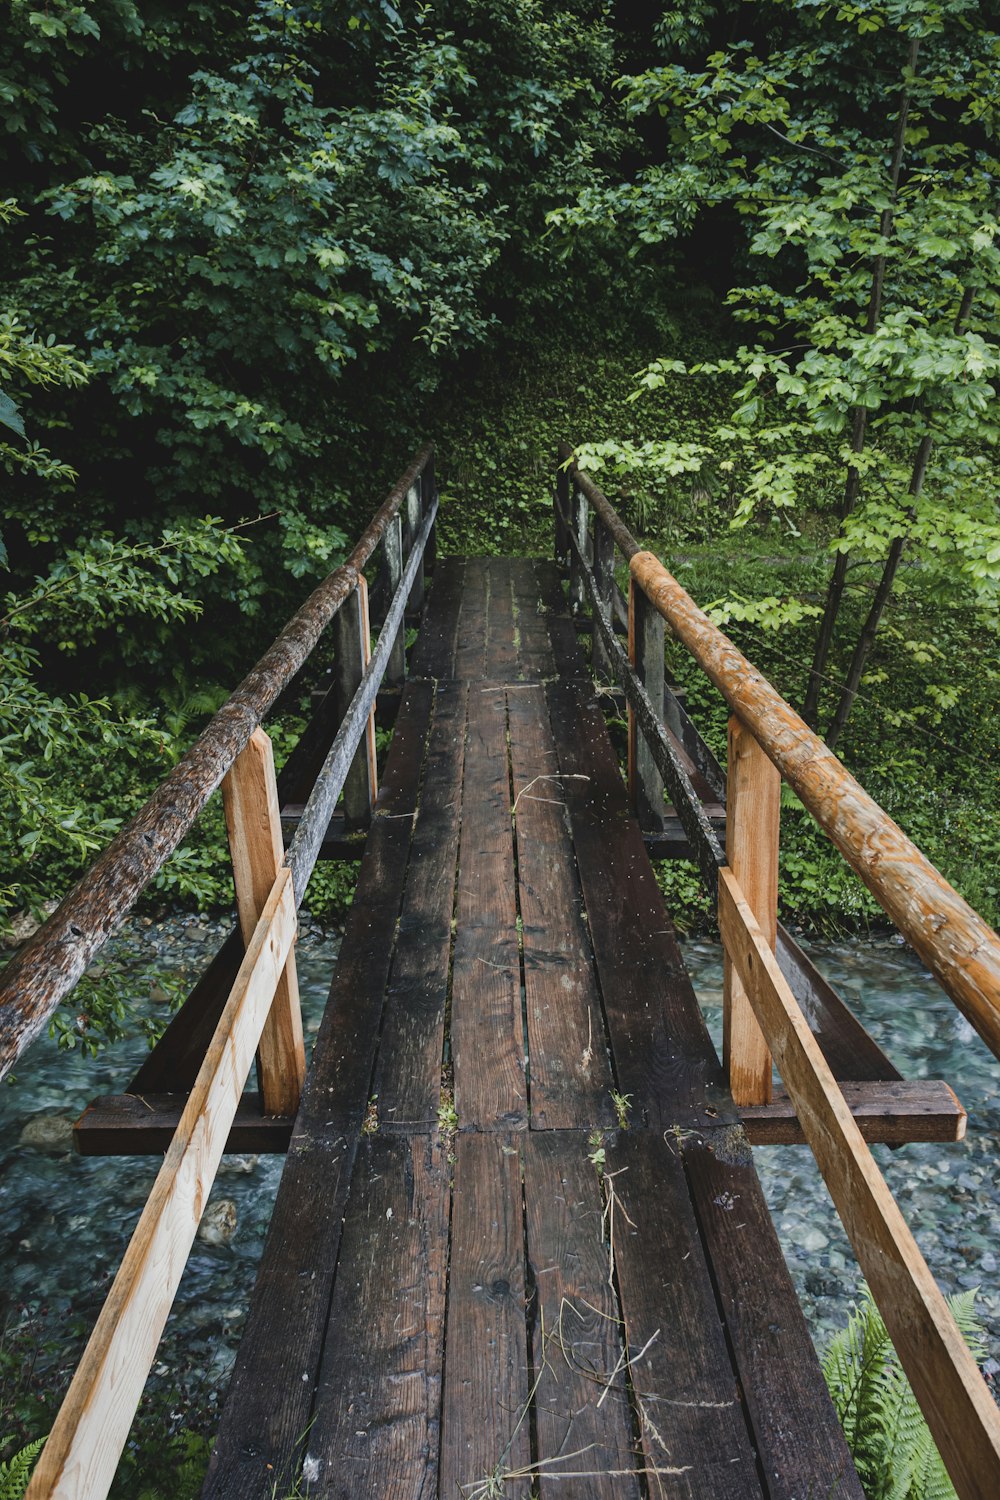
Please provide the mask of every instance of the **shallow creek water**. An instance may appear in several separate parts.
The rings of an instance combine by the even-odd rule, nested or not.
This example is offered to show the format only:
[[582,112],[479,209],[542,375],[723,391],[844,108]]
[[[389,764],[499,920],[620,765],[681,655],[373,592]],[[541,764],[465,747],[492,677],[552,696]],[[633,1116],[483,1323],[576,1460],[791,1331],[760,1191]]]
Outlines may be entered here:
[[[157,1159],[83,1159],[72,1153],[67,1138],[44,1150],[23,1143],[24,1127],[37,1116],[77,1117],[91,1097],[123,1090],[146,1049],[139,1037],[88,1061],[41,1039],[19,1063],[17,1084],[0,1089],[0,1327],[29,1320],[41,1375],[77,1356],[106,1292],[158,1168]],[[911,952],[888,941],[810,943],[810,953],[907,1077],[940,1077],[949,1081],[970,1113],[967,1141],[959,1145],[876,1148],[876,1155],[936,1277],[946,1293],[978,1285],[991,1358],[1000,1361],[1000,1294],[997,1272],[1000,1237],[1000,1067]],[[211,1200],[229,1200],[236,1209],[214,1244],[197,1239],[155,1363],[150,1385],[176,1397],[177,1417],[194,1408],[208,1430],[234,1356],[283,1162],[277,1157],[225,1158]],[[785,1254],[818,1345],[845,1322],[860,1278],[856,1263],[807,1147],[759,1149],[756,1160]],[[224,924],[176,916],[159,923],[133,922],[126,938],[141,964],[193,974],[225,933]],[[316,1031],[328,989],[337,940],[305,928],[297,952],[307,1036]],[[688,941],[684,952],[717,1046],[721,1045],[721,952],[717,943]]]

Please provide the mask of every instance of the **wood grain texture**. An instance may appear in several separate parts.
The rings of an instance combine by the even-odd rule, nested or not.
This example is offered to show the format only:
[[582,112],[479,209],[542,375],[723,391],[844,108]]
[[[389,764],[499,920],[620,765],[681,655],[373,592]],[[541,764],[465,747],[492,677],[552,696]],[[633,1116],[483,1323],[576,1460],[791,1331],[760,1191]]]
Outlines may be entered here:
[[[937,1080],[875,1081],[853,1081],[838,1079],[839,1087],[863,1138],[870,1143],[900,1144],[917,1141],[958,1142],[965,1138],[968,1115],[949,1085]],[[782,1088],[775,1087],[770,1104],[742,1107],[739,1112],[751,1145],[806,1144],[806,1137],[792,1101]]]
[[454,676],[458,679],[478,680],[485,677],[491,581],[487,560],[476,557],[465,558],[464,583],[454,663]]
[[688,1138],[678,1143],[730,1348],[732,1352],[769,1500],[799,1500],[803,1496],[836,1496],[840,1500],[863,1500],[863,1494],[824,1380],[806,1322],[781,1251],[747,1144],[739,1131],[724,1131]]
[[[258,727],[223,782],[222,795],[233,870],[238,915],[244,943],[248,946],[282,864],[284,853],[272,749],[269,737]],[[258,1054],[259,1078],[265,1114],[292,1117],[297,1110],[306,1068],[300,1002],[295,959],[291,951],[281,975],[261,1035]]]
[[515,637],[515,629],[510,560],[505,558],[489,559],[489,609],[486,658],[484,671],[486,678],[492,681],[504,682],[514,680],[519,674],[518,647]]
[[29,1485],[29,1500],[102,1500],[109,1489],[214,1179],[274,992],[296,933],[296,917],[290,872],[282,870],[275,881],[179,1125]]
[[448,1167],[434,1138],[426,1134],[401,1138],[374,1137],[361,1143],[343,1236],[315,1402],[303,1466],[310,1496],[325,1500],[353,1500],[362,1495],[387,1500],[435,1500],[437,1483],[449,1214]]
[[614,1123],[610,1094],[613,1083],[606,1046],[602,1008],[583,910],[563,792],[543,687],[526,685],[508,694],[509,733],[514,794],[518,885],[521,916],[529,1055],[532,1128],[562,1129]]
[[643,846],[641,832],[628,810],[626,792],[600,710],[583,685],[562,682],[549,685],[546,690],[574,845],[619,1088],[632,1097],[633,1119],[665,1130],[676,1124],[699,1129],[734,1112],[725,1091],[721,1066],[710,1041],[674,936],[673,928]]
[[[629,662],[653,705],[662,704],[664,691],[664,621],[630,580],[628,640]],[[643,829],[656,832],[662,826],[664,818],[664,792],[663,779],[647,737],[639,732],[635,711],[630,703],[628,714],[629,734],[628,768],[630,803]]]
[[[490,1475],[507,1476],[500,1492],[513,1500],[527,1500],[531,1489],[528,1404],[529,1393],[524,1274],[524,1232],[518,1139],[497,1134],[458,1136],[453,1195],[451,1259],[448,1292],[439,1492],[443,1498],[464,1496]],[[525,1470],[524,1478],[509,1477]]]
[[412,649],[411,662],[411,675],[443,679],[456,677],[455,657],[465,574],[464,558],[450,557],[440,561],[436,569],[425,607],[424,617],[418,637]]
[[[781,777],[749,731],[735,718],[729,719],[728,752],[726,850],[728,864],[739,881],[769,945],[775,948],[777,921],[778,859]],[[738,1106],[767,1104],[771,1097],[772,1059],[754,1011],[728,956],[724,954],[723,1018],[725,1064],[734,1101]]]
[[377,1096],[380,1125],[382,1129],[405,1130],[435,1124],[440,1101],[441,1075],[462,800],[468,686],[463,683],[437,684],[419,808],[414,830],[394,960],[388,991],[373,1092]]
[[734,713],[747,725],[779,771],[993,1052],[1000,1058],[1000,939],[952,887],[777,692],[710,621],[651,553],[634,555],[630,564],[633,576],[726,699]]
[[900,1211],[890,1193],[732,873],[725,869],[720,876],[720,929],[770,1045],[783,1080],[908,1377],[961,1500],[984,1500],[1000,1491],[1000,1415]]
[[658,1133],[645,1132],[624,1132],[607,1152],[607,1167],[618,1202],[611,1234],[629,1349],[630,1375],[640,1416],[645,1461],[653,1494],[714,1500],[761,1497],[763,1490],[704,1252],[689,1197],[680,1154]]
[[465,774],[468,795],[463,804],[452,989],[451,1044],[454,1063],[455,1100],[461,1129],[521,1128],[526,1124],[528,1104],[524,1066],[525,1041],[522,1016],[520,959],[516,923],[515,876],[508,759],[505,691],[503,687],[479,682],[470,686]]
[[535,559],[515,558],[510,561],[511,582],[516,632],[518,641],[517,674],[520,681],[540,681],[555,675],[555,663],[545,617],[545,587]]
[[[90,1103],[74,1126],[75,1150],[83,1156],[133,1155],[161,1156],[168,1149],[187,1102],[187,1094],[156,1093],[139,1095],[128,1093],[99,1097]],[[293,1126],[293,1118],[263,1115],[260,1093],[243,1093],[224,1148],[225,1153],[283,1154],[288,1148]]]
[[526,1137],[524,1178],[528,1256],[536,1289],[532,1321],[538,1468],[537,1487],[542,1500],[638,1500],[640,1489],[622,1355],[623,1335],[617,1300],[611,1286],[608,1251],[603,1232],[604,1203],[597,1174],[589,1159],[585,1132],[544,1132]]

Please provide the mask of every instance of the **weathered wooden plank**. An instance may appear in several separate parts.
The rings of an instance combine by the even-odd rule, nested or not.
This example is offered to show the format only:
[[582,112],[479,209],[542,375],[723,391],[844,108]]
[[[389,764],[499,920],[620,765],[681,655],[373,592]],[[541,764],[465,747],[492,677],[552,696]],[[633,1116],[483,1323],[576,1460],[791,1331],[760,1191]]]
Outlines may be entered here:
[[776,951],[779,966],[803,1012],[835,1076],[842,1080],[900,1080],[902,1076],[849,1008],[823,977],[795,940],[778,923]]
[[532,1321],[538,1472],[535,1485],[542,1500],[638,1500],[640,1492],[624,1369],[622,1326],[611,1282],[611,1267],[603,1230],[604,1203],[597,1174],[588,1156],[587,1136],[581,1132],[546,1132],[526,1138],[524,1177],[528,1254],[537,1296]]
[[[652,704],[663,702],[664,680],[664,628],[662,619],[634,583],[630,586],[628,647],[630,664]],[[634,708],[630,704],[628,716],[629,732],[628,770],[630,801],[641,826],[655,832],[662,826],[664,815],[664,792],[663,779],[646,735],[640,733]]]
[[461,1128],[490,1129],[523,1127],[527,1118],[520,963],[516,923],[515,880],[504,688],[480,682],[470,684],[465,784],[470,793],[463,803],[453,974],[451,1033],[456,1106]]
[[631,558],[632,575],[722,693],[732,709],[753,734],[806,807],[994,1053],[1000,1058],[1000,939],[949,884],[778,693],[709,620],[652,554],[643,552]]
[[455,657],[465,578],[465,558],[449,557],[439,561],[429,592],[419,633],[411,653],[411,674],[447,680],[456,676]]
[[[404,568],[402,525],[401,518],[397,514],[387,526],[382,544],[382,556],[380,564],[380,581],[385,601],[379,623],[384,626],[385,617],[401,580]],[[396,629],[394,641],[387,663],[384,681],[389,687],[402,687],[406,676],[405,621]]]
[[374,1085],[382,1129],[402,1130],[435,1123],[440,1101],[441,1073],[461,811],[468,686],[463,683],[437,684],[434,714],[430,729],[422,795],[412,843],[393,968],[388,991]]
[[[850,1111],[864,1139],[869,1143],[900,1144],[917,1141],[958,1142],[966,1137],[967,1113],[946,1082],[933,1080],[891,1081],[854,1081],[839,1079],[839,1086]],[[806,1138],[793,1103],[784,1090],[776,1087],[770,1104],[740,1107],[740,1113],[748,1138],[752,1145],[805,1144]]]
[[155,1047],[144,1060],[129,1086],[129,1093],[139,1095],[190,1090],[201,1065],[245,952],[242,933],[235,927],[227,936],[220,949],[201,975],[179,1011],[171,1020]]
[[[283,864],[284,855],[271,741],[258,727],[224,779],[222,791],[240,925],[245,944],[249,945],[271,889]],[[293,950],[289,955],[262,1030],[258,1054],[259,1079],[265,1114],[293,1116],[298,1107],[306,1066],[296,965]]]
[[614,585],[615,546],[613,537],[599,516],[595,516],[593,544],[594,563],[593,576],[595,601],[592,607],[595,617],[592,628],[592,667],[595,678],[609,680],[613,679],[614,674],[597,618],[602,618],[610,631],[612,627],[612,604]]
[[555,671],[558,676],[565,678],[587,676],[587,664],[579,645],[572,618],[569,613],[563,581],[556,564],[540,559],[536,564],[536,575],[538,579],[544,619],[548,631]]
[[607,1148],[607,1191],[614,1194],[614,1216],[608,1227],[628,1339],[630,1378],[639,1415],[643,1448],[651,1493],[705,1500],[748,1500],[763,1493],[708,1267],[690,1200],[680,1153],[657,1132],[628,1132]]
[[[739,882],[771,948],[776,943],[780,804],[781,778],[750,732],[735,718],[729,720],[726,844],[727,861]],[[750,1002],[729,957],[725,954],[723,995],[724,1059],[732,1095],[737,1106],[767,1104],[771,1098],[772,1059]]]
[[586,570],[589,526],[589,505],[583,490],[572,484],[570,494],[569,523],[568,532],[577,545],[571,548],[569,583],[569,602],[571,614],[578,615],[584,610],[586,597],[583,575]]
[[510,561],[512,591],[518,646],[518,675],[521,680],[539,681],[555,675],[555,666],[549,634],[545,620],[544,586],[538,575],[535,559],[517,558]]
[[274,1483],[291,1485],[302,1456],[302,1441],[309,1422],[357,1140],[369,1093],[396,923],[401,902],[433,690],[431,683],[410,681],[404,695],[354,899],[347,921],[330,997],[319,1032],[224,1410],[203,1494],[215,1500],[272,1500]]
[[492,681],[503,682],[515,679],[518,674],[518,653],[516,645],[510,562],[507,558],[493,558],[489,563],[490,595],[485,676]]
[[746,1142],[740,1131],[716,1131],[669,1142],[682,1153],[689,1187],[744,1400],[769,1500],[799,1500],[805,1496],[836,1496],[840,1500],[864,1500],[862,1492],[788,1271]]
[[728,1112],[736,1119],[724,1088],[723,1072],[710,1041],[638,828],[628,811],[625,790],[601,712],[582,685],[562,682],[548,685],[546,691],[584,899],[608,1025],[614,1066],[621,1091],[631,1096],[635,1117],[661,1129],[704,1126]]
[[963,1500],[984,1500],[1000,1491],[1000,1415],[919,1250],[861,1135],[732,873],[727,869],[720,873],[720,930],[756,1011],[806,1135],[957,1492]]
[[272,998],[295,936],[296,917],[290,872],[282,869],[264,907],[230,997],[170,1147],[28,1487],[30,1500],[102,1500],[110,1487],[223,1151]]
[[454,665],[454,676],[459,679],[479,680],[485,676],[490,596],[490,576],[487,560],[479,557],[470,557],[465,560],[465,573]]
[[435,1136],[417,1135],[406,1138],[375,1136],[361,1143],[341,1247],[312,1419],[304,1445],[303,1482],[315,1500],[354,1500],[363,1495],[385,1500],[436,1500],[449,1222],[449,1170]]
[[[188,1097],[186,1093],[128,1093],[101,1097],[92,1101],[74,1126],[74,1143],[78,1154],[86,1156],[129,1155],[161,1156],[167,1149],[180,1121]],[[293,1118],[263,1114],[260,1093],[243,1093],[224,1148],[227,1153],[285,1154],[291,1137]]]
[[582,907],[582,900],[543,686],[525,685],[507,695],[514,795],[518,886],[521,915],[529,1054],[531,1120],[532,1128],[555,1129],[614,1123],[610,1094],[613,1082],[607,1052],[602,1009]]
[[442,1412],[439,1494],[443,1497],[471,1495],[477,1485],[495,1476],[499,1493],[514,1500],[526,1500],[530,1493],[529,1392],[524,1274],[524,1234],[519,1154],[515,1137],[470,1134],[457,1137],[452,1210],[452,1238],[447,1307],[446,1356]]

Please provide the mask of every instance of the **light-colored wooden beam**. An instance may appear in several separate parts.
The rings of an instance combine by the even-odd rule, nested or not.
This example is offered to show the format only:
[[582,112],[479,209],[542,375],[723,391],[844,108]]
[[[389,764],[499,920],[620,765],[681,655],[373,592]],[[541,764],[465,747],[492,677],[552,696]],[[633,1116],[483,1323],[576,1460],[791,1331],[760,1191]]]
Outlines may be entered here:
[[1000,1414],[906,1223],[885,1182],[732,871],[724,867],[719,878],[719,916],[723,942],[743,982],[806,1135],[960,1500],[994,1500],[1000,1492]]
[[[781,783],[779,774],[749,731],[734,717],[729,720],[728,740],[726,858],[773,952],[776,943],[777,925],[778,855]],[[733,1098],[737,1105],[765,1105],[771,1100],[772,1057],[742,983],[727,953],[724,958],[723,1014],[724,1018],[724,1058]]]
[[282,868],[271,891],[172,1142],[28,1488],[25,1500],[105,1500],[211,1188],[276,987],[295,937],[296,917],[290,871]]
[[[233,868],[238,913],[244,944],[248,947],[285,857],[271,741],[265,732],[258,727],[223,782],[222,793]],[[297,1112],[306,1067],[299,994],[294,954],[290,952],[260,1039],[260,1078],[264,1112],[269,1115],[294,1116]]]

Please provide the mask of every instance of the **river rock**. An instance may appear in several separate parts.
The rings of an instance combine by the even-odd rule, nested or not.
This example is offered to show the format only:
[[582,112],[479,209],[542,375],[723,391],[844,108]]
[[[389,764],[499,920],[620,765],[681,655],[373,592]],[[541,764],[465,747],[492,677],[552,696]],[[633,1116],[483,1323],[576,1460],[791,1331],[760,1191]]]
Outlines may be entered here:
[[27,1121],[19,1136],[20,1145],[55,1154],[66,1153],[72,1150],[74,1121],[69,1118],[51,1114],[40,1114]]
[[217,1172],[218,1176],[230,1175],[237,1176],[250,1174],[257,1168],[260,1156],[252,1154],[227,1154],[222,1157]]
[[207,1207],[198,1230],[198,1238],[208,1245],[228,1245],[236,1231],[238,1219],[236,1203],[231,1199],[226,1198],[212,1201]]

